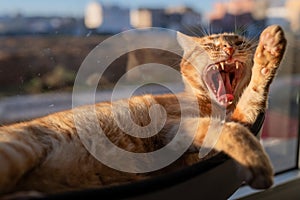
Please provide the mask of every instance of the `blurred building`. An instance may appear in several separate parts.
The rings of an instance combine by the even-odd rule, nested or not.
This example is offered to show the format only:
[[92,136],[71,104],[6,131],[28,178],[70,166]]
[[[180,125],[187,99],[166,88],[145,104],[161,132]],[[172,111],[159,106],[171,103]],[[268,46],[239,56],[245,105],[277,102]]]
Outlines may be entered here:
[[202,17],[201,13],[196,12],[196,11],[189,7],[181,6],[177,7],[170,7],[165,10],[165,14],[166,14],[168,19],[168,23],[167,28],[178,30],[187,34],[194,35],[200,35],[203,33],[201,29]]
[[246,34],[251,35],[256,33],[261,30],[267,25],[272,24],[278,24],[286,29],[290,30],[295,33],[300,34],[300,0],[231,0],[229,1],[224,1],[215,3],[213,10],[209,13],[208,18],[213,32],[234,31],[238,28],[247,28],[248,33]]
[[208,16],[209,21],[210,25],[210,33],[227,32],[235,32],[242,33],[250,37],[256,37],[259,30],[261,30],[265,27],[266,23],[266,10],[268,6],[268,0],[232,0],[225,2],[218,2],[214,4],[214,8],[212,12]]
[[192,34],[198,34],[200,25],[201,27],[201,22],[202,18],[200,13],[196,12],[192,9],[184,6],[178,7],[171,7],[164,9],[158,9],[142,8],[135,10],[131,10],[131,22],[132,26],[136,28],[155,27],[170,28],[168,29],[176,30],[187,33]]
[[133,27],[131,25],[130,22],[130,10],[127,8],[123,8],[116,6],[103,5],[96,1],[93,1],[87,5],[85,12],[85,25],[88,29],[92,29],[99,33],[105,33],[112,34],[127,30]]
[[201,15],[192,9],[187,7],[183,7],[159,8],[155,9],[151,8],[142,8],[131,10],[127,8],[123,8],[115,6],[110,6],[102,5],[98,2],[94,1],[87,5],[85,16],[85,24],[87,28],[92,29],[99,33],[116,33],[132,28],[158,27],[167,28],[178,30],[184,32],[192,32],[197,31],[194,27],[199,27],[201,22]]
[[98,2],[94,1],[90,3],[89,3],[86,8],[85,11],[85,15],[84,20],[85,26],[89,29],[97,29],[103,22],[103,12],[102,7]]
[[287,11],[286,13],[287,13],[286,17],[290,23],[291,30],[300,34],[300,1],[298,0],[287,0],[285,6],[285,7]]
[[137,10],[132,10],[130,13],[130,21],[133,27],[138,28],[151,27],[153,23],[152,14],[151,10],[147,9],[139,9]]
[[0,35],[27,35],[60,34],[79,35],[83,34],[85,29],[81,19],[69,17],[30,17],[19,14],[15,16],[6,16],[0,17]]

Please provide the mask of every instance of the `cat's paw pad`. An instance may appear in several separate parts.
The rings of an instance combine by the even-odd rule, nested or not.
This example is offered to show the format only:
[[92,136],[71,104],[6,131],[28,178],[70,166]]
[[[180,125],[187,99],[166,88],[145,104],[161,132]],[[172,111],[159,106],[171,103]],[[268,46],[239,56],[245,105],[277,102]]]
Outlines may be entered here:
[[254,61],[260,65],[261,67],[262,65],[261,73],[264,75],[268,74],[270,70],[278,68],[278,66],[283,56],[285,49],[286,45],[286,41],[283,30],[282,30],[280,26],[274,25],[267,27],[261,34],[260,39],[255,55]]

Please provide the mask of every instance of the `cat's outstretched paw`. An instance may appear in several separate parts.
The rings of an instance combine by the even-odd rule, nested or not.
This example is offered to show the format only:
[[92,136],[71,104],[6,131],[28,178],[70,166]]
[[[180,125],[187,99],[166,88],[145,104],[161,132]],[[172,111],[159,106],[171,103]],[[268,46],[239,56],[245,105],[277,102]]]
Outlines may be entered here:
[[274,74],[279,65],[282,58],[285,50],[286,44],[287,43],[285,38],[284,33],[281,27],[277,25],[273,25],[268,27],[261,33],[261,34],[259,43],[257,48],[256,51],[254,59],[255,67],[258,67],[261,74],[265,76],[269,75],[270,74]]
[[246,162],[246,166],[244,165],[246,173],[244,173],[244,179],[247,183],[250,186],[255,189],[265,189],[270,188],[273,184],[273,176],[274,174],[273,169],[268,158],[265,154],[263,155],[258,153],[257,155],[254,155],[254,157],[250,156],[248,157]]
[[272,186],[273,182],[273,175],[274,177],[273,167],[268,156],[263,147],[257,138],[244,126],[238,123],[234,122],[226,122],[223,127],[223,130],[214,148],[219,151],[222,151],[228,155],[236,161],[241,170],[240,176],[241,180],[245,180],[250,187],[257,189],[266,189]]
[[250,169],[249,173],[247,173],[246,180],[247,184],[253,188],[256,189],[266,189],[270,188],[273,184],[273,171],[269,169],[266,167],[251,167],[253,168],[248,168],[248,170]]

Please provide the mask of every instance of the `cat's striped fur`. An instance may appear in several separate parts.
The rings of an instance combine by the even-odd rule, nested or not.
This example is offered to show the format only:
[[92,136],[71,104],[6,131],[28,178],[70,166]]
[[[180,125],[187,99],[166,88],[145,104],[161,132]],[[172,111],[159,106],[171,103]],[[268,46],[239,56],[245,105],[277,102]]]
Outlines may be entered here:
[[[187,87],[185,92],[177,95],[169,94],[155,96],[149,95],[134,97],[128,100],[120,100],[116,105],[109,102],[98,103],[95,107],[100,125],[109,139],[116,145],[128,151],[135,152],[146,152],[153,151],[167,144],[173,137],[180,122],[182,122],[186,137],[190,137],[190,129],[197,124],[196,134],[193,144],[198,149],[202,144],[212,119],[218,120],[218,108],[222,113],[223,107],[227,108],[227,117],[214,149],[218,151],[223,151],[249,170],[247,183],[254,188],[267,188],[271,186],[273,181],[273,170],[267,155],[258,140],[249,130],[260,112],[266,110],[268,91],[284,53],[286,42],[282,29],[278,26],[273,25],[265,29],[261,35],[256,51],[254,45],[241,36],[226,33],[207,36],[200,38],[191,37],[178,33],[178,40],[184,50],[184,58],[181,63],[181,71]],[[71,109],[53,114],[30,121],[6,126],[0,127],[0,194],[25,190],[34,190],[48,193],[76,189],[81,189],[121,183],[138,180],[148,175],[122,172],[108,167],[97,160],[86,150],[79,137],[74,122],[74,113]],[[164,127],[157,135],[144,139],[130,136],[122,131],[115,122],[110,105],[123,106],[129,102],[130,113],[133,121],[140,126],[145,126],[151,122],[149,115],[149,108],[156,103],[163,106],[168,117]],[[76,108],[77,118],[81,131],[89,135],[93,131],[94,123],[88,119],[93,106],[84,106]],[[178,167],[191,164],[198,161],[196,154],[187,155],[171,165]],[[192,94],[197,94],[197,106],[192,108],[190,103]],[[183,111],[179,108],[178,96],[184,102]],[[225,84],[224,88],[215,82],[221,81],[221,76]],[[188,60],[197,60],[197,65],[193,66]],[[213,74],[212,70],[220,70],[220,76]],[[192,114],[200,110],[200,116],[196,117]],[[217,108],[212,117],[212,105]],[[122,121],[122,111],[119,117]],[[129,159],[128,164],[134,164]],[[236,74],[235,70],[242,70]],[[233,76],[240,76],[236,80]],[[221,68],[226,68],[222,72]],[[239,80],[239,84],[234,82]],[[124,117],[124,122],[128,119]]]

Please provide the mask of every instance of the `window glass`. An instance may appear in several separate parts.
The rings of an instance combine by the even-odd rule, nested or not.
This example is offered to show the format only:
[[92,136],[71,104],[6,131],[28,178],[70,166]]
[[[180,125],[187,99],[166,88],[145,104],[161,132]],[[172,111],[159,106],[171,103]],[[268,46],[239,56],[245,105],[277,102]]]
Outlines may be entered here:
[[[282,66],[270,90],[269,108],[266,114],[266,118],[262,131],[262,142],[270,156],[277,173],[296,167],[297,161],[297,149],[299,113],[300,79],[300,40],[300,13],[299,9],[300,5],[298,0],[276,0],[272,1],[262,0],[200,1],[193,0],[151,1],[133,0],[129,1],[115,0],[90,1],[86,0],[70,1],[53,0],[49,2],[34,0],[23,1],[19,0],[1,1],[0,14],[0,124],[6,124],[26,120],[57,111],[72,108],[72,89],[77,72],[86,57],[98,44],[111,36],[133,28],[160,27],[174,30],[178,30],[187,34],[200,36],[204,34],[235,31],[256,40],[261,30],[269,24],[279,24],[285,29],[289,44]],[[160,63],[170,66],[178,70],[180,57],[169,52],[148,50],[146,56],[137,51],[131,54],[122,55],[113,61],[100,79],[98,88],[102,93],[95,97],[101,100],[108,99],[109,93],[119,79],[134,66],[155,61],[160,54]],[[146,80],[153,75],[171,83],[180,81],[172,76],[162,76],[154,70],[145,70],[130,74],[131,85],[137,77],[142,77]],[[155,85],[146,85],[146,91],[156,93],[166,91],[166,88]],[[96,74],[89,77],[88,82],[92,84],[99,79]],[[178,92],[182,89],[182,84],[177,85]]]

